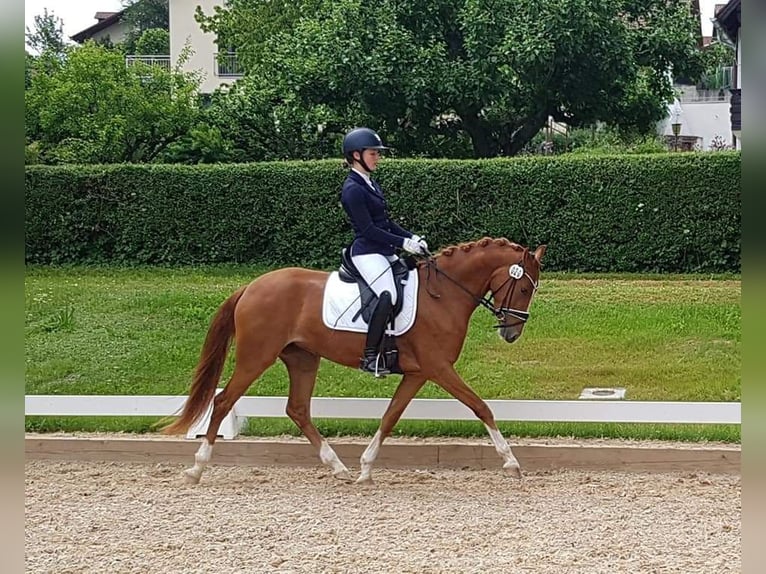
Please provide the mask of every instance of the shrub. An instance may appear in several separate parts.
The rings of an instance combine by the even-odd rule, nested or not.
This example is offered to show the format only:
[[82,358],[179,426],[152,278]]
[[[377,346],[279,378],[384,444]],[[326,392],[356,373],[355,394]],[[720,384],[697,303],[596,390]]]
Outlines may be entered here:
[[[426,237],[433,248],[490,235],[503,236],[532,247],[547,242],[546,269],[603,272],[740,272],[740,152],[725,151],[713,154],[701,153],[601,156],[567,156],[480,160],[391,160],[382,163],[376,176],[386,191],[390,212],[402,226]],[[242,262],[264,265],[304,265],[328,268],[337,265],[340,248],[353,238],[339,201],[339,191],[346,173],[338,160],[208,165],[26,166],[26,261],[32,263],[103,263],[187,264]]]

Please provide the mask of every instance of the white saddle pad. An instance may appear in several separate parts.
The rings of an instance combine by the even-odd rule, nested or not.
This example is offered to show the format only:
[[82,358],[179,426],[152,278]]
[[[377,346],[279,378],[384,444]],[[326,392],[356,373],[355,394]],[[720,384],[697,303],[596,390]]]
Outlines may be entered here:
[[[330,275],[324,289],[322,316],[324,324],[330,329],[366,333],[369,328],[360,314],[355,321],[351,321],[360,309],[361,303],[359,288],[356,283],[347,283],[340,280],[338,272],[334,271]],[[395,327],[392,331],[389,327],[386,332],[398,336],[408,331],[413,325],[417,310],[418,272],[410,272],[407,284],[404,289],[402,309],[395,319]]]

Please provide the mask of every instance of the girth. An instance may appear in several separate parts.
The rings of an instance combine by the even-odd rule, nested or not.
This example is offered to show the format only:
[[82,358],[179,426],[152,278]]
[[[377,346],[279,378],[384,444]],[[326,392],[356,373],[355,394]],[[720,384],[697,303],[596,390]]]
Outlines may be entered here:
[[[348,248],[343,248],[341,254],[341,265],[339,269],[339,277],[344,283],[357,283],[360,293],[361,307],[354,319],[355,321],[360,312],[365,323],[369,323],[373,311],[377,305],[378,297],[365,281],[353,263]],[[393,273],[396,292],[396,303],[393,308],[392,314],[395,318],[402,308],[404,288],[410,271],[414,266],[414,262],[399,258],[391,264]]]

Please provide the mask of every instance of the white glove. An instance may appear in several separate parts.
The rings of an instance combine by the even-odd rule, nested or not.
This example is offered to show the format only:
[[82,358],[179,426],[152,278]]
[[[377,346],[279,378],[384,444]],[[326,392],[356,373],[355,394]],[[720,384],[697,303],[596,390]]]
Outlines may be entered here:
[[411,239],[419,243],[423,248],[423,252],[426,253],[428,252],[428,245],[423,237],[420,236],[416,234],[413,234]]
[[420,242],[410,238],[405,238],[403,241],[403,249],[408,252],[414,254],[418,255],[422,255],[426,252]]

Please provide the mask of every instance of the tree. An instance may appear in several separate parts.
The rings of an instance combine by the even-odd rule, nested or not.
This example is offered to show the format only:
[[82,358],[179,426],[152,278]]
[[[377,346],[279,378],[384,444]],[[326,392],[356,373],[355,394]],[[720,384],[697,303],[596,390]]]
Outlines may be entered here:
[[[157,29],[169,31],[169,7],[168,0],[123,0],[124,12],[123,20],[128,27],[128,31],[121,47],[127,54],[146,53],[137,51],[137,43],[144,33],[150,30]],[[169,54],[169,38],[166,52],[153,52],[153,54]]]
[[244,160],[241,151],[233,149],[231,142],[221,134],[219,129],[201,122],[198,126],[193,128],[179,140],[169,145],[159,158],[162,163],[185,163],[190,164],[239,162]]
[[322,105],[306,106],[289,96],[283,98],[274,88],[268,78],[242,78],[227,90],[214,93],[209,104],[204,111],[204,122],[224,135],[239,161],[266,161],[288,159],[307,159],[337,156],[340,148],[340,138],[339,133],[344,125],[330,109]]
[[66,45],[63,32],[63,20],[45,8],[43,14],[34,16],[34,25],[32,30],[27,26],[25,36],[27,46],[39,54],[48,53],[58,55],[63,55]]
[[135,49],[133,53],[140,55],[168,55],[170,52],[170,36],[167,30],[159,28],[148,28],[138,38],[135,43]]
[[25,50],[25,90],[29,88],[31,84],[32,72],[34,65],[35,61],[35,57]]
[[31,86],[33,75],[41,73],[46,74],[51,72],[65,56],[67,48],[64,38],[62,19],[44,9],[44,14],[35,16],[33,29],[26,27],[25,37],[27,45],[35,54],[25,50],[25,90]]
[[703,49],[702,54],[704,72],[701,78],[700,86],[706,89],[719,89],[724,87],[728,87],[726,79],[723,77],[722,68],[734,66],[736,58],[735,49],[731,46],[722,42],[714,42]]
[[89,41],[82,46],[70,50],[65,59],[55,62],[43,73],[32,74],[30,87],[25,93],[25,128],[28,142],[37,142],[40,158],[47,163],[104,163],[153,161],[171,144],[181,139],[197,122],[199,112],[197,104],[197,82],[190,76],[158,67],[138,64],[127,67],[122,55]]
[[123,4],[125,12],[124,17],[124,21],[132,28],[140,32],[153,28],[169,29],[169,7],[168,0],[123,0]]
[[227,44],[235,46],[244,69],[253,76],[267,78],[281,100],[291,99],[306,110],[321,105],[350,126],[361,118],[378,128],[406,154],[427,154],[436,137],[469,138],[474,156],[515,155],[542,128],[549,116],[575,127],[600,122],[649,133],[663,116],[673,93],[668,71],[698,78],[701,72],[700,57],[696,47],[695,22],[688,0],[412,0],[403,3],[398,0],[311,0],[295,3],[278,0],[229,0],[209,18],[198,11],[197,18]]

